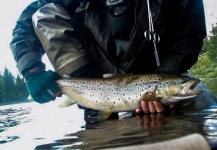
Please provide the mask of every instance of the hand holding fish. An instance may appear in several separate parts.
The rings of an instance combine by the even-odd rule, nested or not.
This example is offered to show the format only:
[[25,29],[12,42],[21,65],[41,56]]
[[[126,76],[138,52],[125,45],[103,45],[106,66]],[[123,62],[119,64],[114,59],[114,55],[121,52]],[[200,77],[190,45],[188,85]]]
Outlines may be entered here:
[[[159,113],[164,111],[165,109],[164,107],[159,100],[156,99],[155,101],[151,102],[147,102],[143,100],[142,99],[141,97],[141,108],[139,109],[134,110],[137,111],[135,112],[139,114],[142,113],[154,113],[158,112]],[[174,108],[179,102],[175,102],[177,103],[170,104],[170,108]],[[147,94],[151,94],[153,93],[149,93]]]
[[151,102],[141,101],[141,109],[136,109],[136,113],[150,113],[163,112],[165,109],[163,105],[161,104],[159,100],[158,100]]

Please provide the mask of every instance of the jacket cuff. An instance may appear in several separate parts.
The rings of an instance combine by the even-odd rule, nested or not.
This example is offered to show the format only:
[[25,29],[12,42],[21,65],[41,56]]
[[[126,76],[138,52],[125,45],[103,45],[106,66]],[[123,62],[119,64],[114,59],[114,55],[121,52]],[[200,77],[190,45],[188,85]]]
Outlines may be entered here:
[[40,61],[32,63],[25,68],[22,72],[23,73],[21,73],[26,80],[31,76],[36,73],[40,71],[45,70],[45,64]]

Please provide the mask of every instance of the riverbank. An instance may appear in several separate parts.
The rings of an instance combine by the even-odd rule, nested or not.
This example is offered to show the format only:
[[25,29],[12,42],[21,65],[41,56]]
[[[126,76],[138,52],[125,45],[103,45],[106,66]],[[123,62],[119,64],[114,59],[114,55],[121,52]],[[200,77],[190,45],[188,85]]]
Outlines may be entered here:
[[201,78],[201,81],[213,92],[216,97],[217,97],[217,77],[215,78]]

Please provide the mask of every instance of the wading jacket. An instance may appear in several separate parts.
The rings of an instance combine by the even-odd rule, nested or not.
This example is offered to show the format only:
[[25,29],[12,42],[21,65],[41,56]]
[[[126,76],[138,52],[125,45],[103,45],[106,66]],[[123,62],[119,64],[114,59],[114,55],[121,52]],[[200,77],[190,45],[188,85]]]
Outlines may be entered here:
[[[19,18],[13,31],[13,38],[10,45],[19,70],[21,72],[30,64],[40,61],[45,51],[33,28],[32,21],[32,15],[40,8],[49,2],[56,3],[63,7],[71,16],[77,27],[82,27],[95,40],[100,50],[100,54],[102,58],[99,62],[103,64],[103,69],[99,68],[99,73],[118,73],[114,70],[120,70],[125,73],[145,73],[157,71],[160,71],[179,74],[188,70],[196,62],[202,47],[203,39],[206,35],[205,18],[203,4],[202,0],[150,0],[150,4],[155,32],[160,35],[160,41],[157,45],[161,66],[157,68],[154,53],[153,43],[144,37],[144,32],[148,30],[147,4],[147,0],[135,0],[135,10],[132,29],[129,34],[130,34],[128,44],[123,56],[118,61],[114,59],[109,51],[109,43],[112,33],[111,21],[109,19],[107,10],[105,4],[105,0],[93,0],[90,2],[79,2],[79,0],[39,0],[30,4],[22,13]],[[71,44],[79,50],[83,43],[79,41]],[[112,23],[117,25],[118,21]],[[119,26],[126,25],[119,23]],[[70,34],[72,39],[74,34]]]

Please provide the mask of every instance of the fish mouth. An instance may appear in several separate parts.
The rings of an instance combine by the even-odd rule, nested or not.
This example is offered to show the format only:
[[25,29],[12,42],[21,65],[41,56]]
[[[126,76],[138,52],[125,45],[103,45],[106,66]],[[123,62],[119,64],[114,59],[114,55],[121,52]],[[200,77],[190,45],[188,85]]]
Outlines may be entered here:
[[192,98],[202,93],[204,91],[200,90],[197,90],[193,89],[197,86],[196,85],[201,81],[197,79],[192,79],[188,81],[182,85],[182,90],[172,97],[175,99],[181,99],[179,100],[186,99]]

